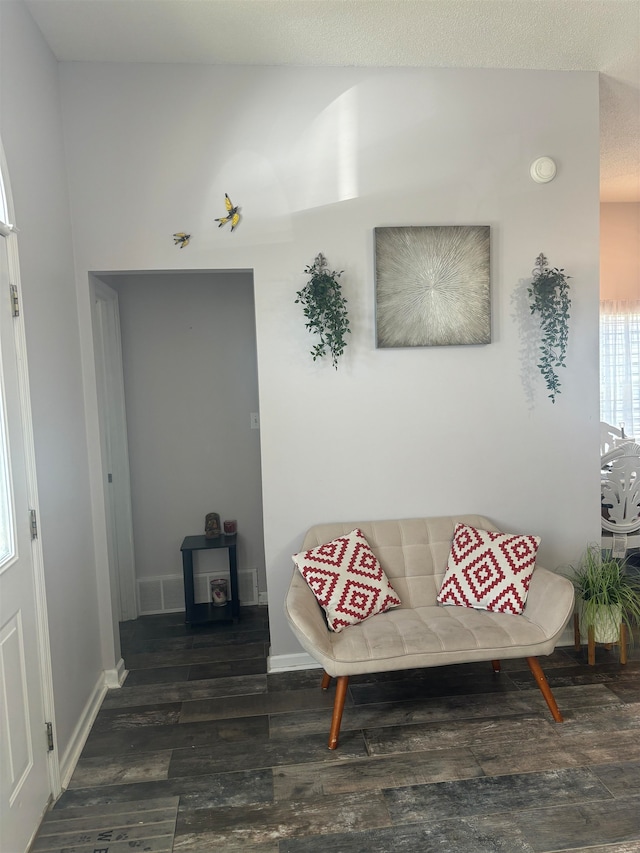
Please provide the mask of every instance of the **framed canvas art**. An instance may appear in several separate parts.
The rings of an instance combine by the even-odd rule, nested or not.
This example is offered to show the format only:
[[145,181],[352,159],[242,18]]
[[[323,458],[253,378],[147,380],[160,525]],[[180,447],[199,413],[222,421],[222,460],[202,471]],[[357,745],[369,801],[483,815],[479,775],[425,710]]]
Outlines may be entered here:
[[488,344],[491,339],[490,267],[490,226],[457,226],[375,227],[376,335],[378,348],[413,347]]

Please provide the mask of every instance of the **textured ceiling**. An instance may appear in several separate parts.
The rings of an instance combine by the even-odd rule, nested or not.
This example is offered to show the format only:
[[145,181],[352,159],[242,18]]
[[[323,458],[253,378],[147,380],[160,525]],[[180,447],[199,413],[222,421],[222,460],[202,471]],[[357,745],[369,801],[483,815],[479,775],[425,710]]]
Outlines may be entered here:
[[269,65],[473,67],[596,71],[601,73],[601,200],[606,201],[640,202],[640,0],[24,0],[55,56],[61,61],[168,62]]

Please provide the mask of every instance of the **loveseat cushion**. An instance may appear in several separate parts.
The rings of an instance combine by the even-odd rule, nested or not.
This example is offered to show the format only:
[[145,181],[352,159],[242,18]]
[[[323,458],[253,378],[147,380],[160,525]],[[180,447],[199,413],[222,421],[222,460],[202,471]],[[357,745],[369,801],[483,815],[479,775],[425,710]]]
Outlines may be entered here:
[[294,555],[292,559],[319,603],[324,609],[330,629],[336,632],[397,606],[401,603],[361,530],[356,528],[349,533],[317,547]]
[[459,522],[455,529],[446,571],[437,599],[440,604],[458,606],[518,615],[523,612],[541,538],[531,535],[514,535],[479,529]]

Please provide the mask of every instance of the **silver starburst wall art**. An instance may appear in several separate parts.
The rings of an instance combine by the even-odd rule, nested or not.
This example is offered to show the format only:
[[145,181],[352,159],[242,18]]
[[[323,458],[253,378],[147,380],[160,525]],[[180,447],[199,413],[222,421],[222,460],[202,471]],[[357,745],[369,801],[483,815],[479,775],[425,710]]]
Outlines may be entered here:
[[490,272],[490,226],[409,226],[375,228],[376,325],[377,347],[384,348],[488,344],[491,340]]

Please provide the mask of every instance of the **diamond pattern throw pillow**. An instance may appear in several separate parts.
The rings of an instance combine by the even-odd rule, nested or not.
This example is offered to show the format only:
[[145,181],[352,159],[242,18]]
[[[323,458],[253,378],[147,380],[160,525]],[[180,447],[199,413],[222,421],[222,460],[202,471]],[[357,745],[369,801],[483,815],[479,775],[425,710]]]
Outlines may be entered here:
[[476,529],[458,522],[455,529],[447,569],[437,599],[439,603],[520,615],[524,608],[541,538],[530,535],[513,535]]
[[345,628],[363,621],[369,617],[400,605],[400,601],[361,531],[357,528],[348,534],[310,550],[293,555],[293,560],[318,601],[325,611],[330,629],[338,633]]

